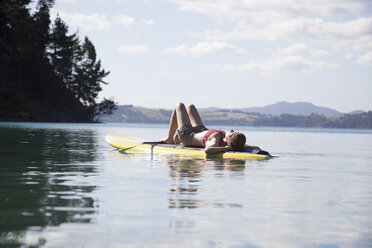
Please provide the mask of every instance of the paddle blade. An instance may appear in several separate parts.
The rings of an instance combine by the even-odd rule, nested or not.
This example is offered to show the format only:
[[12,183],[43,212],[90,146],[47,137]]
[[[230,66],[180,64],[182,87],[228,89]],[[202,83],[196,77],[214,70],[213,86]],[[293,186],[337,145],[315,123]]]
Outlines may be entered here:
[[135,141],[139,142],[143,140],[142,139],[134,137],[119,133],[108,133],[106,137],[108,136],[112,138],[111,139],[117,138],[120,139],[129,140],[133,142]]
[[122,134],[115,133],[111,133],[106,135],[105,139],[108,144],[114,147],[122,150],[122,152],[135,148],[141,145],[153,145],[166,143],[163,141],[147,141],[145,142],[141,140]]
[[126,135],[118,133],[108,133],[105,138],[106,142],[110,143],[114,141],[122,141],[134,143],[142,143],[143,141],[142,139]]

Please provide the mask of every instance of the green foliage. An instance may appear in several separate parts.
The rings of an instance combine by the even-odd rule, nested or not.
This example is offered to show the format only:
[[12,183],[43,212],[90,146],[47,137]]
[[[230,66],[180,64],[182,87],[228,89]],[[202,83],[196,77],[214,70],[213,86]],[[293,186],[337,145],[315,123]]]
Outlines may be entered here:
[[372,112],[370,111],[366,113],[356,114],[347,114],[336,116],[331,117],[327,117],[322,115],[315,114],[307,115],[297,115],[283,114],[279,116],[265,116],[256,120],[252,125],[259,126],[272,126],[295,127],[312,127],[335,128],[351,128],[372,129]]
[[54,23],[51,34],[50,41],[47,52],[49,60],[54,69],[55,73],[59,79],[63,82],[68,89],[73,90],[74,73],[73,75],[75,64],[74,57],[76,57],[76,52],[79,48],[79,41],[76,34],[68,35],[68,26],[64,23],[58,15]]
[[31,14],[29,8],[30,0],[6,0],[0,2],[0,120],[58,121],[77,121],[82,122],[93,121],[98,113],[111,113],[115,108],[115,101],[105,99],[101,102],[97,102],[98,93],[102,90],[101,84],[106,84],[103,79],[109,74],[101,66],[101,61],[97,57],[93,43],[87,37],[82,44],[76,34],[69,35],[67,25],[58,16],[51,27],[49,12],[55,0],[39,0],[34,13]]
[[117,106],[113,99],[108,99],[104,98],[97,106],[96,110],[95,115],[96,116],[103,114],[110,115],[114,112],[113,111],[117,109]]
[[78,64],[76,67],[76,72],[75,85],[78,86],[74,88],[74,92],[78,99],[86,106],[91,106],[91,107],[96,105],[96,99],[99,93],[102,89],[100,84],[108,84],[102,80],[110,73],[101,68],[101,60],[96,61],[96,53],[95,48],[91,41],[86,37],[83,44],[82,44],[80,56],[78,60]]
[[37,48],[38,48],[38,52],[41,54],[45,54],[47,44],[49,43],[50,35],[49,31],[50,21],[49,11],[51,6],[54,4],[54,1],[43,0],[39,0],[39,1],[37,5],[37,11],[34,13],[33,18],[33,31],[34,31],[33,35],[33,39]]

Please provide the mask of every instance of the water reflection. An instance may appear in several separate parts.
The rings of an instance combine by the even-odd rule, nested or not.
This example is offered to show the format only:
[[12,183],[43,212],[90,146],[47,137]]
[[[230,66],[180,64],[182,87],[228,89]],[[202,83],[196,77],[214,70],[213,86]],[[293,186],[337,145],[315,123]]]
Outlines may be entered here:
[[[91,162],[95,160],[96,148],[95,132],[87,130],[39,129],[0,127],[0,238],[3,244],[20,244],[25,242],[28,230],[42,229],[47,226],[58,225],[67,222],[87,223],[92,221],[97,205],[91,195],[95,188],[88,177],[96,176],[98,170]],[[42,245],[46,240],[39,239],[35,245]]]
[[[212,199],[200,199],[200,192],[206,172],[211,171],[213,172],[225,170],[236,172],[245,172],[245,160],[211,159],[185,159],[180,156],[172,155],[166,158],[169,169],[170,167],[169,175],[173,181],[169,190],[170,194],[168,208],[186,208],[188,209],[204,207],[221,208],[242,208],[244,205],[238,204],[215,201]],[[217,172],[214,176],[220,176]]]

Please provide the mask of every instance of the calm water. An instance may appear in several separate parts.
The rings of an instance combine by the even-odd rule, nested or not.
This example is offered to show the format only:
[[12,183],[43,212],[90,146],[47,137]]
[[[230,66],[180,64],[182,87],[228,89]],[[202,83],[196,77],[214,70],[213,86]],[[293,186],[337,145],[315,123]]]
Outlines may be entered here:
[[166,125],[80,124],[0,123],[0,246],[93,247],[319,247],[372,247],[372,131],[322,129],[238,128],[247,135],[247,141],[281,157],[266,161],[249,161],[189,159],[172,156],[141,154],[121,154],[109,147],[104,140],[105,133],[118,132],[151,140],[163,138],[167,133]]

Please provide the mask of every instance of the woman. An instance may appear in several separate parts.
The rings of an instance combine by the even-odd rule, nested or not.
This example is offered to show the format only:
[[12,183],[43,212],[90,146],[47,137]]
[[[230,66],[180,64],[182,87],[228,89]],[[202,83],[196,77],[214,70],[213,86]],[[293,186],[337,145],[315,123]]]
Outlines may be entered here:
[[[227,132],[219,130],[210,130],[205,127],[195,106],[194,105],[190,105],[186,108],[184,104],[178,101],[171,117],[168,137],[163,141],[168,144],[179,144],[180,142],[187,147],[205,147],[205,152],[208,154],[216,154],[233,150],[234,151],[246,151],[248,150],[253,153],[269,155],[269,153],[260,149],[259,147],[245,144],[246,138],[244,134],[231,130]],[[177,130],[178,135],[175,135]]]

